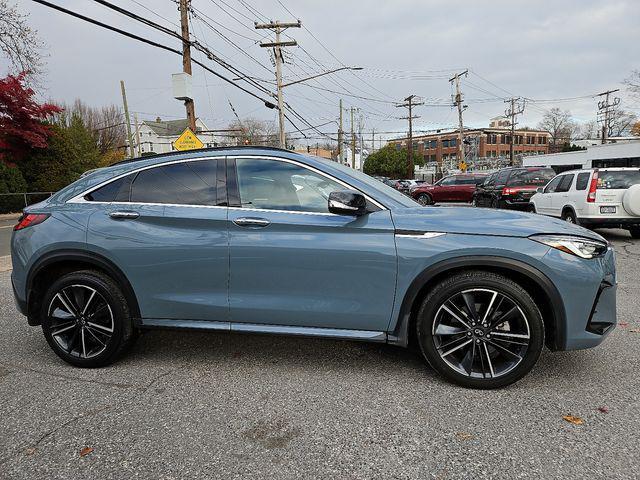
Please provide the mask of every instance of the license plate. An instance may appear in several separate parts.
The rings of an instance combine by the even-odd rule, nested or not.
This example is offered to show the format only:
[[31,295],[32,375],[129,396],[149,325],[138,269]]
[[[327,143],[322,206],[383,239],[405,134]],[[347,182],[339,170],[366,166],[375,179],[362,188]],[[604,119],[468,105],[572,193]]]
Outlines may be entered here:
[[616,207],[614,206],[601,206],[600,209],[600,213],[605,214],[617,213],[616,212]]

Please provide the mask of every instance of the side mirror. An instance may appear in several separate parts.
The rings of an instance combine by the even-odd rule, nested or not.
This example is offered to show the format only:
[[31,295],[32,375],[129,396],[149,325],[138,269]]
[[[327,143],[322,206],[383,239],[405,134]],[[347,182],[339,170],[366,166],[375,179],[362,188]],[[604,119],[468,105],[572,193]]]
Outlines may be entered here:
[[536,190],[537,193],[542,193],[544,192],[544,188],[542,187],[538,187]]
[[331,192],[328,199],[328,208],[330,213],[345,215],[361,216],[367,213],[367,205],[365,197],[361,193],[350,191],[338,191],[334,192]]

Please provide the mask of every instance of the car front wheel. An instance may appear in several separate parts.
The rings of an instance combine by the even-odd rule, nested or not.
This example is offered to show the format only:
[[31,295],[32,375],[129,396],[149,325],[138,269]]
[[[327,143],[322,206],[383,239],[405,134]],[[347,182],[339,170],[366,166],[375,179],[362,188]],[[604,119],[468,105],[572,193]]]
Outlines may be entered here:
[[500,388],[510,384],[525,376],[537,362],[544,343],[544,324],[539,310],[530,295],[518,284],[504,276],[484,271],[470,271],[453,275],[436,285],[424,299],[417,318],[417,338],[424,357],[432,367],[447,379],[465,387],[484,389]]
[[125,298],[118,286],[107,276],[95,271],[79,271],[66,274],[51,285],[45,294],[41,313],[42,327],[45,338],[55,353],[65,361],[79,367],[98,367],[107,365],[113,362],[122,354],[135,338],[128,306]]

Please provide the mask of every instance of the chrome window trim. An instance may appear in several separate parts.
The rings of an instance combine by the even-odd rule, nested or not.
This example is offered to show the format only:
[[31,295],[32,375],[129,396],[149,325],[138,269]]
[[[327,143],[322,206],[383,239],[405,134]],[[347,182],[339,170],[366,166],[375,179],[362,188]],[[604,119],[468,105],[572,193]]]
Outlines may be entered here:
[[[325,177],[349,189],[360,193],[369,201],[383,210],[388,210],[388,207],[387,207],[361,190],[323,171],[295,160],[279,157],[263,155],[234,155],[232,156],[227,156],[227,158],[235,160],[240,159],[262,159],[279,161],[296,165]],[[329,213],[315,212],[283,211],[289,213],[311,213],[325,215]],[[268,209],[252,209],[264,211]],[[244,207],[235,207],[238,208],[247,209]],[[277,212],[281,210],[273,210]]]
[[211,208],[224,208],[237,209],[251,211],[262,211],[280,213],[292,213],[314,215],[326,215],[341,216],[328,212],[312,212],[254,208],[240,207],[233,207],[210,205],[177,204],[146,202],[111,202],[89,201],[84,198],[86,195],[114,181],[132,174],[136,174],[142,171],[163,166],[181,163],[209,160],[232,159],[264,159],[280,161],[294,164],[312,171],[330,179],[352,190],[359,192],[368,200],[383,210],[389,210],[389,208],[371,197],[359,189],[316,168],[294,160],[271,156],[259,155],[252,155],[230,156],[225,155],[223,156],[215,156],[191,158],[168,161],[138,168],[108,179],[95,186],[91,187],[68,200],[64,203],[82,204],[86,203],[89,204],[130,205],[145,206],[143,205],[158,206],[171,206],[188,207]]
[[434,238],[445,235],[447,234],[444,232],[423,232],[425,233],[408,234],[396,233],[395,236],[397,238],[406,238],[423,239],[427,239]]

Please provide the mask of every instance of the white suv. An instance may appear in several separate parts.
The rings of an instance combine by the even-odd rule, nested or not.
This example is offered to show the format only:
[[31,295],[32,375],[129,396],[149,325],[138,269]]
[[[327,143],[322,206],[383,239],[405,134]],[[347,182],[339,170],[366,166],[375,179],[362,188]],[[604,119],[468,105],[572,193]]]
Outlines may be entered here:
[[544,187],[539,189],[531,198],[532,210],[538,213],[556,217],[591,228],[623,228],[629,230],[633,238],[640,238],[640,168],[601,168],[593,169],[568,171],[556,176]]

